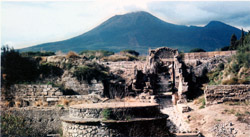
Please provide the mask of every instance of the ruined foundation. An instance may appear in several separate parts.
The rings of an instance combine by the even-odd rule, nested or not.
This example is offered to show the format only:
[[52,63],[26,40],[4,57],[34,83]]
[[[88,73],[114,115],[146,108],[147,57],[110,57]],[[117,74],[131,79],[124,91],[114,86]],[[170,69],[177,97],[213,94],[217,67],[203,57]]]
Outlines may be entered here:
[[155,103],[150,103],[128,102],[114,102],[112,103],[105,103],[87,104],[75,105],[70,107],[68,116],[61,117],[63,131],[63,135],[68,137],[85,136],[153,136],[157,135],[162,136],[170,135],[166,127],[166,120],[167,116],[160,113],[159,109],[159,105]]

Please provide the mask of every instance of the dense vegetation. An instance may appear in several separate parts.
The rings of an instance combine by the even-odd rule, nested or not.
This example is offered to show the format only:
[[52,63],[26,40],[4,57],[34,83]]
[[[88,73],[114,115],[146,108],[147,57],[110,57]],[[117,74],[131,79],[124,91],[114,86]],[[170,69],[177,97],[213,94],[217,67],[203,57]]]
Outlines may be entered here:
[[250,33],[246,34],[248,35],[242,35],[242,36],[239,41],[234,42],[230,42],[235,44],[228,48],[235,48],[237,49],[237,53],[231,58],[227,64],[219,64],[218,68],[215,70],[207,74],[210,81],[209,83],[212,84],[249,84],[250,82],[250,37]]
[[27,83],[34,82],[38,80],[40,75],[43,78],[51,76],[61,76],[63,71],[58,67],[51,64],[39,64],[39,60],[37,60],[29,56],[27,57],[22,56],[20,53],[12,48],[7,47],[9,46],[4,46],[0,49],[2,50],[1,57],[1,68],[2,76],[1,74],[2,79],[1,86],[5,85],[7,87],[15,83]]
[[10,85],[14,83],[28,81],[34,81],[39,75],[39,69],[36,61],[30,58],[26,57],[22,57],[19,52],[14,50],[13,48],[9,48],[8,46],[4,46],[0,49],[2,50],[1,57],[1,64],[2,80],[1,84]]
[[80,81],[85,81],[85,80],[89,82],[87,83],[91,83],[91,80],[95,79],[98,80],[104,80],[106,77],[107,79],[109,68],[105,67],[104,66],[94,62],[95,63],[90,63],[86,64],[83,66],[79,66],[74,70],[73,75],[75,77]]
[[22,137],[35,136],[34,134],[35,134],[29,126],[29,124],[20,116],[16,116],[10,113],[2,113],[0,117],[1,117],[1,132],[2,136],[18,136]]
[[34,52],[36,51],[30,51],[26,52],[21,52],[21,56],[25,57],[29,57],[42,56],[50,56],[55,55],[55,52],[47,51],[39,52],[41,51]]

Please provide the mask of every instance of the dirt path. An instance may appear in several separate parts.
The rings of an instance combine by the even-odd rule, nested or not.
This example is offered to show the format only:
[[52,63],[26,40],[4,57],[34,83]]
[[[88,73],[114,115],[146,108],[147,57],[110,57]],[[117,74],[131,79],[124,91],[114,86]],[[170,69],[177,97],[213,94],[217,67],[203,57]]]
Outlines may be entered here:
[[186,104],[193,110],[189,112],[182,113],[177,110],[177,107],[172,105],[171,101],[171,97],[166,97],[168,98],[161,99],[160,102],[163,108],[161,109],[162,113],[169,115],[169,119],[167,123],[169,128],[170,128],[170,132],[175,133],[195,131],[201,132],[205,137],[250,137],[250,105],[244,104],[231,105],[227,104],[220,104],[204,107],[206,108],[200,108],[201,104],[194,104],[194,101]]
[[246,116],[246,114],[249,114],[250,109],[250,105],[234,105],[232,106],[224,104],[219,104],[206,107],[207,108],[199,109],[199,105],[195,105],[192,103],[187,104],[194,110],[184,114],[185,117],[189,117],[188,120],[189,125],[192,131],[193,130],[199,130],[204,136],[209,137],[249,137],[250,135],[250,123],[246,123],[248,122],[243,120],[239,121],[240,116],[241,117]]

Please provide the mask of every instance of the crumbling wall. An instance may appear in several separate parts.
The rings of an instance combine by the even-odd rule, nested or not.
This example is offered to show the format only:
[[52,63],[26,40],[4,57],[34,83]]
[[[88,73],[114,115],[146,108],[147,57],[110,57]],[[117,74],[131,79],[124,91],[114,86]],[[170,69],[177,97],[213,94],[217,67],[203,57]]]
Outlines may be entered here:
[[154,50],[152,50],[150,51],[150,55],[151,57],[153,53],[154,57],[162,59],[172,58],[173,59],[177,54],[178,56],[178,50],[176,49],[174,49],[166,47],[160,47],[162,48],[158,48]]
[[69,89],[74,91],[75,92],[80,95],[84,95],[93,94],[103,95],[104,87],[102,81],[92,80],[91,83],[89,83],[86,81],[81,81],[81,82],[76,79],[76,77],[73,77],[69,72],[65,72],[62,77],[61,79],[61,83],[63,84],[65,89]]
[[222,103],[228,101],[241,101],[250,100],[250,85],[210,85],[208,86],[207,86],[204,93],[205,93],[206,103],[208,105]]
[[128,80],[132,78],[134,78],[136,71],[137,70],[143,70],[143,69],[145,65],[145,61],[120,61],[118,62],[100,62],[104,65],[109,67],[110,68],[110,72],[114,73],[115,74],[119,75],[125,79]]
[[216,57],[221,56],[230,56],[236,54],[236,51],[215,51],[213,52],[202,52],[188,53],[184,53],[184,60],[189,60],[200,59],[204,59]]
[[52,87],[52,85],[45,85],[47,84],[40,85],[36,84],[30,85],[20,84],[16,84],[12,86],[10,90],[14,92],[14,100],[15,104],[19,104],[19,107],[34,106],[54,106],[60,103],[62,103],[63,100],[67,100],[68,102],[73,101],[91,101],[98,102],[99,99],[100,101],[101,96],[100,94],[96,94],[78,95],[64,95],[64,93],[57,87]]

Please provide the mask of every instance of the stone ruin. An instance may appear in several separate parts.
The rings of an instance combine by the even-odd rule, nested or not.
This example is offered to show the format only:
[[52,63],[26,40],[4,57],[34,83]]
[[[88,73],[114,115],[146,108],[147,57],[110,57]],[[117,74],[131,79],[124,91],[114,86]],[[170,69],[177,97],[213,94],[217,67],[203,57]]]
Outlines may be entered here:
[[[179,53],[177,49],[173,49],[165,47],[161,47],[153,50],[149,50],[149,54],[147,57],[146,61],[132,61],[110,62],[97,62],[109,67],[112,74],[115,78],[106,83],[94,80],[91,84],[79,82],[69,74],[65,74],[61,80],[67,88],[71,88],[79,95],[66,95],[57,87],[53,87],[50,85],[14,85],[11,89],[18,91],[15,96],[24,102],[20,103],[24,106],[29,106],[39,100],[41,100],[50,106],[55,105],[61,100],[68,99],[77,101],[86,100],[100,100],[92,102],[98,104],[86,104],[70,106],[69,109],[69,114],[65,115],[61,118],[63,127],[64,136],[78,136],[82,135],[89,136],[115,136],[120,135],[127,136],[132,134],[128,128],[132,126],[147,129],[147,131],[151,131],[148,127],[155,125],[159,125],[165,128],[166,121],[164,116],[159,113],[159,105],[155,103],[157,96],[167,93],[172,96],[172,102],[182,107],[181,112],[189,111],[189,108],[185,104],[187,101],[187,94],[189,91],[190,82],[187,78],[191,71],[186,66],[194,67],[193,71],[200,73],[192,75],[192,80],[196,81],[196,76],[200,74],[201,66],[209,66],[210,62],[218,63],[214,57],[220,56],[221,58],[227,54],[235,54],[235,52],[217,52],[202,54],[197,54],[185,53],[182,60],[181,59],[182,54]],[[249,86],[244,87],[238,86],[208,86],[205,92],[207,103],[210,104],[219,103],[228,100],[237,100],[250,99],[245,97],[249,95]],[[134,96],[137,102],[126,102],[121,103],[117,102],[111,103],[100,103],[105,96],[113,99],[117,97]],[[57,63],[59,67],[62,62],[67,63],[67,59],[63,57],[58,58],[54,56],[46,59],[45,61]],[[122,117],[120,118],[110,119],[106,120],[102,113],[107,110]],[[79,65],[83,63],[82,59],[72,62]],[[235,92],[237,88],[242,88],[239,92]],[[127,114],[132,117],[124,117],[124,114]],[[145,130],[145,133],[140,136],[147,135]],[[215,66],[213,63],[211,69]],[[137,129],[142,131],[144,129]],[[230,90],[231,88],[235,90]]]
[[69,115],[61,117],[62,122],[63,134],[65,136],[70,136],[74,137],[83,136],[168,136],[170,135],[166,127],[166,115],[161,114],[159,110],[159,105],[155,103],[149,103],[127,102],[116,102],[112,103],[105,103],[89,104],[85,104],[70,106],[69,111]]
[[233,101],[231,102],[240,101],[249,101],[250,99],[250,85],[214,85],[210,85],[208,86],[207,86],[204,92],[206,101],[206,105],[218,104],[221,103],[228,101]]

